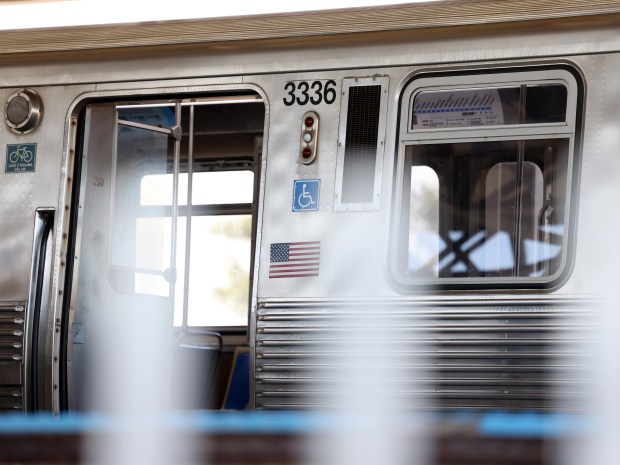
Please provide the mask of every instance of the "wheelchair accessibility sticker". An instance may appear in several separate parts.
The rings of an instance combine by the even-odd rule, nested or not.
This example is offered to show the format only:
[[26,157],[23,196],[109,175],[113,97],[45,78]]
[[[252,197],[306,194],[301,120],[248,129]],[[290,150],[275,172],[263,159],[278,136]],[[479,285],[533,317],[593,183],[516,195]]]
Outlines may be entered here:
[[294,180],[293,212],[310,211],[315,211],[319,209],[320,180],[316,179],[310,180]]
[[35,143],[30,143],[28,144],[7,144],[6,158],[5,173],[10,173],[35,172],[37,144]]

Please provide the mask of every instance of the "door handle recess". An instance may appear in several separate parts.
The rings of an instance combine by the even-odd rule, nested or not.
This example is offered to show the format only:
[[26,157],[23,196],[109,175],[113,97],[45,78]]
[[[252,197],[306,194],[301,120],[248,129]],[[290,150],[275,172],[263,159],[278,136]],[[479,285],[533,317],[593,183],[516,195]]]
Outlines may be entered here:
[[38,208],[35,215],[34,236],[30,276],[30,282],[26,315],[26,326],[24,360],[24,394],[25,410],[30,412],[39,410],[38,398],[39,374],[38,360],[40,328],[44,285],[46,277],[46,261],[47,249],[54,222],[55,210],[51,208]]

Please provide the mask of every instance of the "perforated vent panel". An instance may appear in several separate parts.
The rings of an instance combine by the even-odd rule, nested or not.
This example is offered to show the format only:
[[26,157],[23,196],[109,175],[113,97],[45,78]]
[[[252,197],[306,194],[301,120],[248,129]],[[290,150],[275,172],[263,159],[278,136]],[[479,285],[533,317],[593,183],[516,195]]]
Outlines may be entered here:
[[376,85],[351,87],[349,93],[346,133],[341,203],[353,203],[372,202],[374,190],[380,111],[381,97],[381,85]]
[[381,201],[381,185],[385,139],[389,76],[372,76],[371,77],[345,78],[342,82],[342,97],[340,105],[340,118],[334,207],[334,211],[367,211],[380,209]]

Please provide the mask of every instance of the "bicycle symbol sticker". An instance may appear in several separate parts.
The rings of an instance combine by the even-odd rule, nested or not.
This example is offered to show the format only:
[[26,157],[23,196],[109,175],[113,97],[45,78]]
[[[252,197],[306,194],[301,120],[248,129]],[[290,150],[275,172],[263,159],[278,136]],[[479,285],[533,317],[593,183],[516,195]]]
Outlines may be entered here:
[[320,184],[320,180],[317,179],[305,180],[294,180],[293,211],[293,212],[310,211],[315,211],[319,209]]
[[35,172],[37,144],[35,143],[29,143],[27,144],[7,144],[5,172],[10,173]]

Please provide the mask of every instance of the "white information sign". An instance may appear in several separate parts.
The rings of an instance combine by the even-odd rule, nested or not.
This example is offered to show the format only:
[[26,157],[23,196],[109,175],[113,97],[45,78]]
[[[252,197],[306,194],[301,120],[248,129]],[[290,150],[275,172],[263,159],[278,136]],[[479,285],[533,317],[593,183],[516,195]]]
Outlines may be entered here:
[[411,129],[420,129],[499,125],[504,124],[504,116],[500,97],[497,89],[476,89],[472,90],[439,91],[435,92],[422,92],[415,97],[412,113]]

